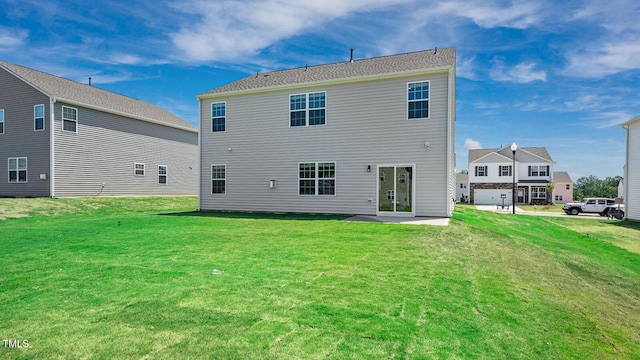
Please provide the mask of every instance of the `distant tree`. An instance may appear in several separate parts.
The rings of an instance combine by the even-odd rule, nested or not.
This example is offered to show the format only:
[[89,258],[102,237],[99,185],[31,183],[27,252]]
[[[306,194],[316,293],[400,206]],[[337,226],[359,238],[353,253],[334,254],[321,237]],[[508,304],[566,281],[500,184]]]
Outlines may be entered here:
[[468,174],[468,170],[462,170],[461,169],[460,174]]
[[608,177],[601,181],[598,177],[591,175],[587,177],[582,177],[577,180],[574,185],[574,194],[573,192],[574,199],[581,199],[587,197],[600,197],[615,198],[617,195],[618,182],[623,178],[620,176]]

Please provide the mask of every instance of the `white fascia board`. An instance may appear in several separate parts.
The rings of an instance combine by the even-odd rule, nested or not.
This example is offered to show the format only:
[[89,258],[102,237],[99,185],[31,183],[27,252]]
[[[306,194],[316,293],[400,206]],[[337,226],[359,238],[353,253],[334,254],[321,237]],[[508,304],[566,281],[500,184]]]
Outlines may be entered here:
[[640,116],[638,116],[620,125],[621,127],[626,129],[627,128],[631,125],[637,122],[640,122]]
[[198,133],[198,130],[174,124],[163,122],[153,119],[128,113],[110,109],[85,103],[62,98],[54,98],[54,102],[66,103],[68,104],[86,108],[103,112],[125,117],[147,122],[178,129],[194,133]]
[[311,87],[316,87],[363,82],[367,81],[391,79],[422,75],[429,75],[441,73],[449,73],[453,71],[453,66],[445,66],[426,69],[421,69],[399,72],[352,77],[334,79],[311,82],[305,82],[301,83],[270,86],[258,88],[216,93],[206,93],[195,96],[199,100],[213,99],[217,98],[269,92],[285,90],[293,90]]

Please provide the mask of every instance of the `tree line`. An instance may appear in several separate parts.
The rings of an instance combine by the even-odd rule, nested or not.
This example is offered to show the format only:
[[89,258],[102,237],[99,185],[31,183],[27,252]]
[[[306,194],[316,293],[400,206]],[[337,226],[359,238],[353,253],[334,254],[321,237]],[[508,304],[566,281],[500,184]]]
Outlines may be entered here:
[[588,197],[597,197],[616,198],[618,194],[618,185],[622,178],[621,176],[607,177],[603,180],[601,180],[597,177],[593,175],[589,175],[591,176],[579,178],[574,184],[573,197],[576,201]]

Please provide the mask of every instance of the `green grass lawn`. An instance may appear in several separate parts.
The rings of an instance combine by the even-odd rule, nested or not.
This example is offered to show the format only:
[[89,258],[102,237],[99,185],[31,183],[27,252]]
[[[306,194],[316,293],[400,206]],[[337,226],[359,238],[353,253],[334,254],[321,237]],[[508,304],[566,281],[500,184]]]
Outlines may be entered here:
[[628,222],[499,214],[458,206],[448,227],[440,227],[342,222],[340,216],[193,213],[195,197],[151,198],[36,199],[0,199],[0,213],[13,214],[0,221],[0,339],[27,341],[29,346],[18,349],[0,345],[0,358],[197,359],[390,359],[640,359],[640,227]]

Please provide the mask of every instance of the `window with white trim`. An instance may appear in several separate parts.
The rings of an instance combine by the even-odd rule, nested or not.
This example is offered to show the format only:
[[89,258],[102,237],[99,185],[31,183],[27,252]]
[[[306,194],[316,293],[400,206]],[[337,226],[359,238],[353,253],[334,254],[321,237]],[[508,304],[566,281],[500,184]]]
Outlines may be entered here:
[[326,122],[326,92],[316,92],[314,93],[290,95],[290,127],[320,125],[324,125]]
[[211,113],[212,120],[211,125],[212,132],[226,132],[226,102],[220,102],[218,103],[213,103]]
[[39,104],[41,105],[35,105],[34,108],[34,130],[37,131],[44,130],[45,124],[44,120],[45,116],[44,112],[45,108],[43,104]]
[[335,162],[311,162],[309,163],[299,163],[299,195],[335,195]]
[[0,109],[0,134],[4,134],[4,117],[4,109]]
[[532,187],[531,190],[531,198],[534,199],[545,199],[547,198],[547,194],[546,187]]
[[8,175],[9,173],[8,182],[11,183],[26,183],[28,179],[27,174],[27,157],[18,157],[14,158],[8,158]]
[[570,190],[570,184],[566,184],[566,190]]
[[134,163],[134,175],[137,176],[145,176],[145,164],[143,163]]
[[488,176],[487,166],[475,166],[475,176],[482,177]]
[[429,118],[429,81],[420,82],[408,83],[408,98],[408,114],[407,112],[408,119]]
[[167,166],[165,165],[158,165],[158,184],[167,184]]
[[548,176],[549,172],[549,166],[542,165],[538,166],[533,165],[535,166],[529,166],[529,176]]
[[76,132],[77,134],[78,111],[77,109],[65,106],[62,106],[62,131]]
[[212,194],[226,194],[226,165],[212,165],[211,172],[212,190]]
[[563,201],[563,196],[561,195],[555,195],[555,200],[558,201]]
[[499,166],[499,176],[512,176],[512,167],[511,165],[505,166],[501,166],[503,165]]

